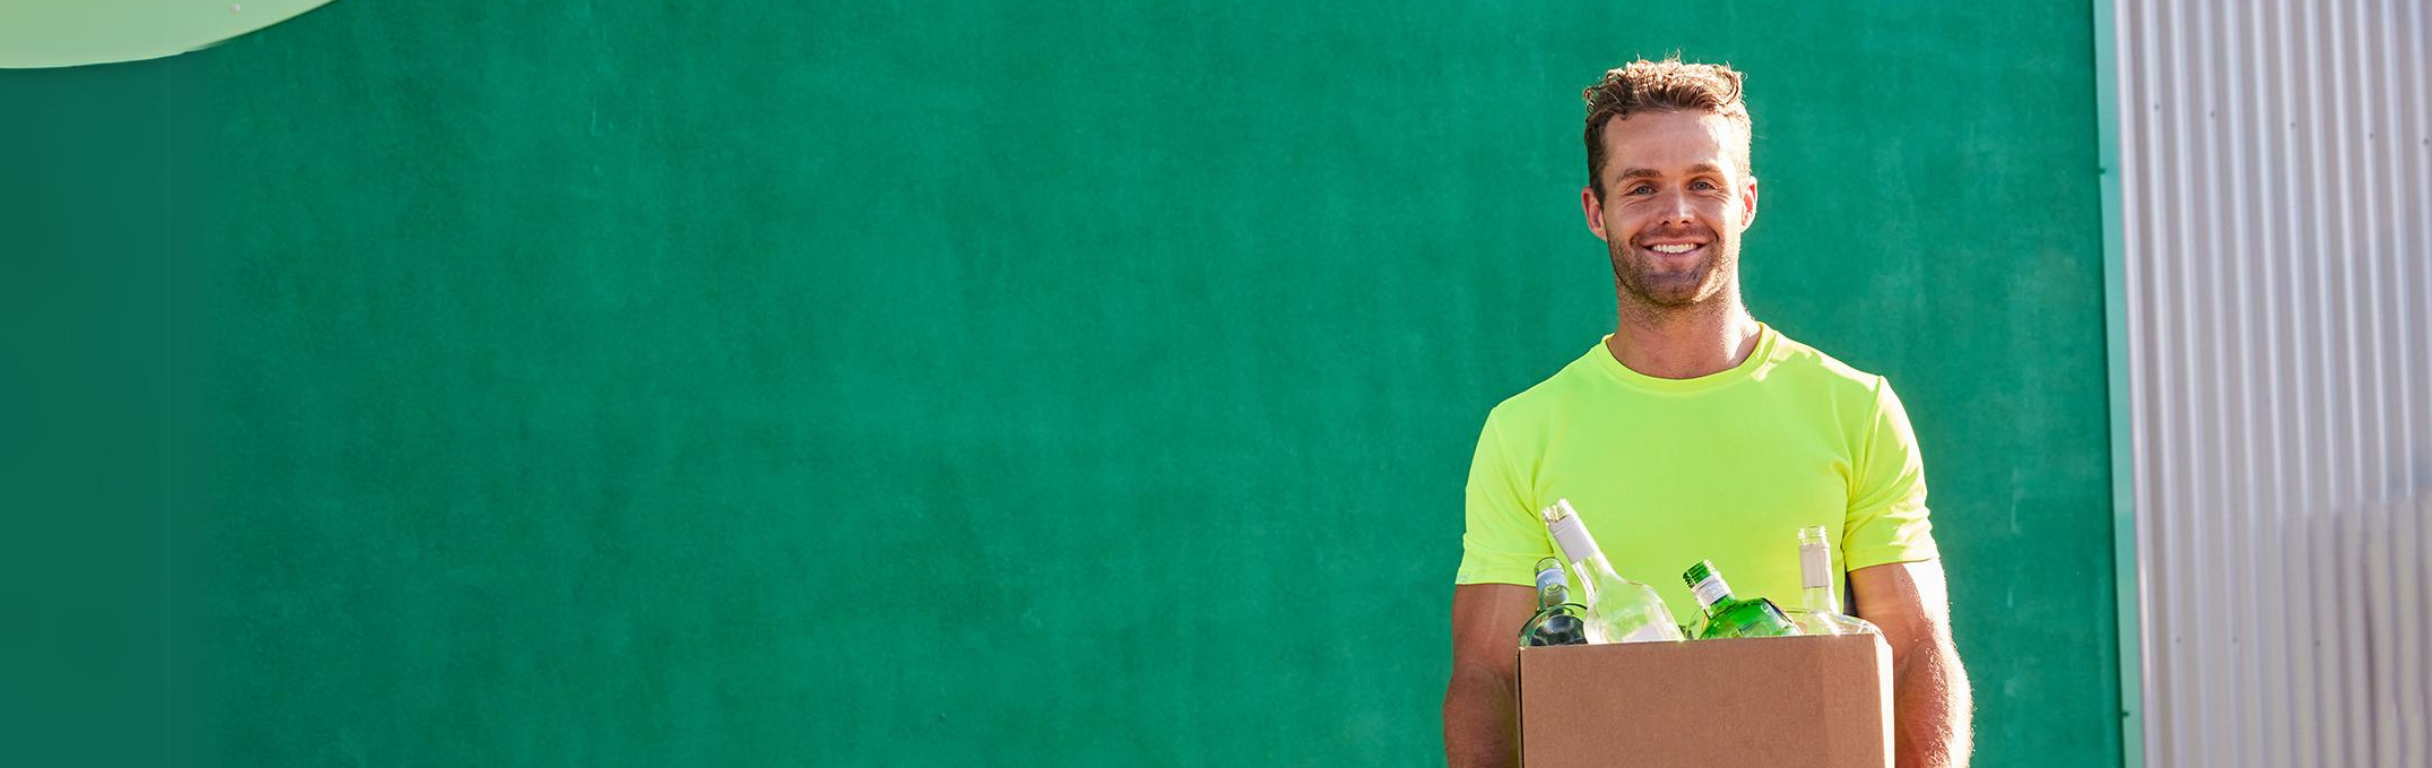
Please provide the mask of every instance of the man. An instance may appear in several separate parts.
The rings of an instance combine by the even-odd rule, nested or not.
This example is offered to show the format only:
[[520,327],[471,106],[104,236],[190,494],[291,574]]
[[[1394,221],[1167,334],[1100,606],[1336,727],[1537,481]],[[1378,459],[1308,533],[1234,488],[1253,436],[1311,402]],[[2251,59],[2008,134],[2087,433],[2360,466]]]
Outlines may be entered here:
[[[1893,653],[1896,764],[1902,768],[1965,766],[1971,743],[1969,689],[1949,631],[1944,576],[1930,529],[1921,460],[1903,407],[1882,377],[1857,371],[1756,321],[1742,304],[1738,277],[1740,237],[1757,213],[1758,185],[1750,163],[1751,119],[1741,98],[1742,76],[1728,67],[1644,59],[1613,71],[1586,92],[1589,183],[1580,196],[1588,227],[1607,247],[1616,281],[1617,330],[1549,379],[1493,408],[1481,434],[1467,485],[1464,550],[1453,601],[1454,666],[1443,709],[1448,762],[1457,768],[1515,764],[1516,632],[1534,610],[1533,564],[1555,552],[1537,510],[1567,497],[1621,573],[1656,587],[1678,619],[1691,619],[1699,609],[1676,574],[1699,559],[1711,559],[1738,593],[1787,599],[1800,593],[1794,531],[1808,525],[1826,525],[1857,615],[1879,625]],[[1659,738],[1701,738],[1700,734],[1653,734]]]

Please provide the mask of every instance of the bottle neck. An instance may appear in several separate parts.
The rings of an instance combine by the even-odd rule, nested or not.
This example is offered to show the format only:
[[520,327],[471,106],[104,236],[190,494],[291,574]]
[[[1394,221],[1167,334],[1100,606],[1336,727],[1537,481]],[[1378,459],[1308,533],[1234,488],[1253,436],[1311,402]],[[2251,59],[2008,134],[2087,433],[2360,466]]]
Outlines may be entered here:
[[1559,567],[1543,569],[1536,575],[1536,580],[1540,611],[1565,601],[1563,576]]
[[1617,583],[1621,580],[1601,551],[1593,551],[1575,563],[1579,578],[1579,588],[1588,599],[1588,603],[1593,604],[1599,586],[1609,584]]
[[1541,583],[1538,592],[1540,611],[1559,605],[1570,602],[1567,586],[1564,582],[1557,581],[1552,583]]
[[1804,609],[1811,612],[1839,613],[1839,599],[1832,587],[1831,561],[1828,547],[1820,542],[1802,544],[1800,551]]
[[1570,560],[1577,572],[1579,582],[1577,586],[1592,605],[1597,595],[1597,589],[1601,584],[1617,583],[1621,580],[1579,518],[1571,516],[1554,523],[1550,530],[1559,548],[1566,559]]
[[1700,604],[1703,611],[1710,616],[1714,614],[1718,607],[1731,604],[1734,600],[1728,586],[1718,574],[1710,574],[1703,580],[1692,586],[1692,590]]

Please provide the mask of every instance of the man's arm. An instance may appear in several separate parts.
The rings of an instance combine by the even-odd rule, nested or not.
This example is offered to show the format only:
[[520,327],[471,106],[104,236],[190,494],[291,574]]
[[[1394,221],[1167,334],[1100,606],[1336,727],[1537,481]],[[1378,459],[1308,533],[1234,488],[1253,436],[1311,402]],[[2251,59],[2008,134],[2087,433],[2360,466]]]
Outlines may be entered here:
[[1856,614],[1880,627],[1892,653],[1896,765],[1900,768],[1966,768],[1972,747],[1972,695],[1951,635],[1945,574],[1938,560],[1880,565],[1854,570],[1848,573]]
[[1517,766],[1516,699],[1518,631],[1536,611],[1536,592],[1530,587],[1502,584],[1456,585],[1452,608],[1453,665],[1443,706],[1444,738],[1448,765],[1452,768],[1509,768]]

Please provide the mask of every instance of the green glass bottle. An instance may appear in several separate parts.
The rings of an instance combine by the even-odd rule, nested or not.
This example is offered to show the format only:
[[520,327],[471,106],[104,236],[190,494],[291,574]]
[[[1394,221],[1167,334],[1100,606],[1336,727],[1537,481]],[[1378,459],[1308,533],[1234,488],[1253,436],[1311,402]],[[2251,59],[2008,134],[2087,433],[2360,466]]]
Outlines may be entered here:
[[1782,636],[1801,634],[1789,617],[1768,599],[1761,597],[1746,600],[1734,599],[1729,588],[1711,562],[1702,560],[1683,573],[1683,579],[1691,588],[1707,616],[1707,622],[1697,639]]

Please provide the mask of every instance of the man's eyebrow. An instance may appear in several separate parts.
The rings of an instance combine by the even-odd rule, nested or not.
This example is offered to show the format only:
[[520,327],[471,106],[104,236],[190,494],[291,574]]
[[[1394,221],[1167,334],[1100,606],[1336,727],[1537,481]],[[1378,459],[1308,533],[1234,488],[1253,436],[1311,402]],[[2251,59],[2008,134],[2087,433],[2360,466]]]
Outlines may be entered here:
[[[1629,168],[1622,171],[1618,178],[1622,179],[1647,178],[1661,178],[1665,175],[1657,169],[1642,168]],[[1689,175],[1721,175],[1723,171],[1720,167],[1710,163],[1697,163],[1687,169]]]

